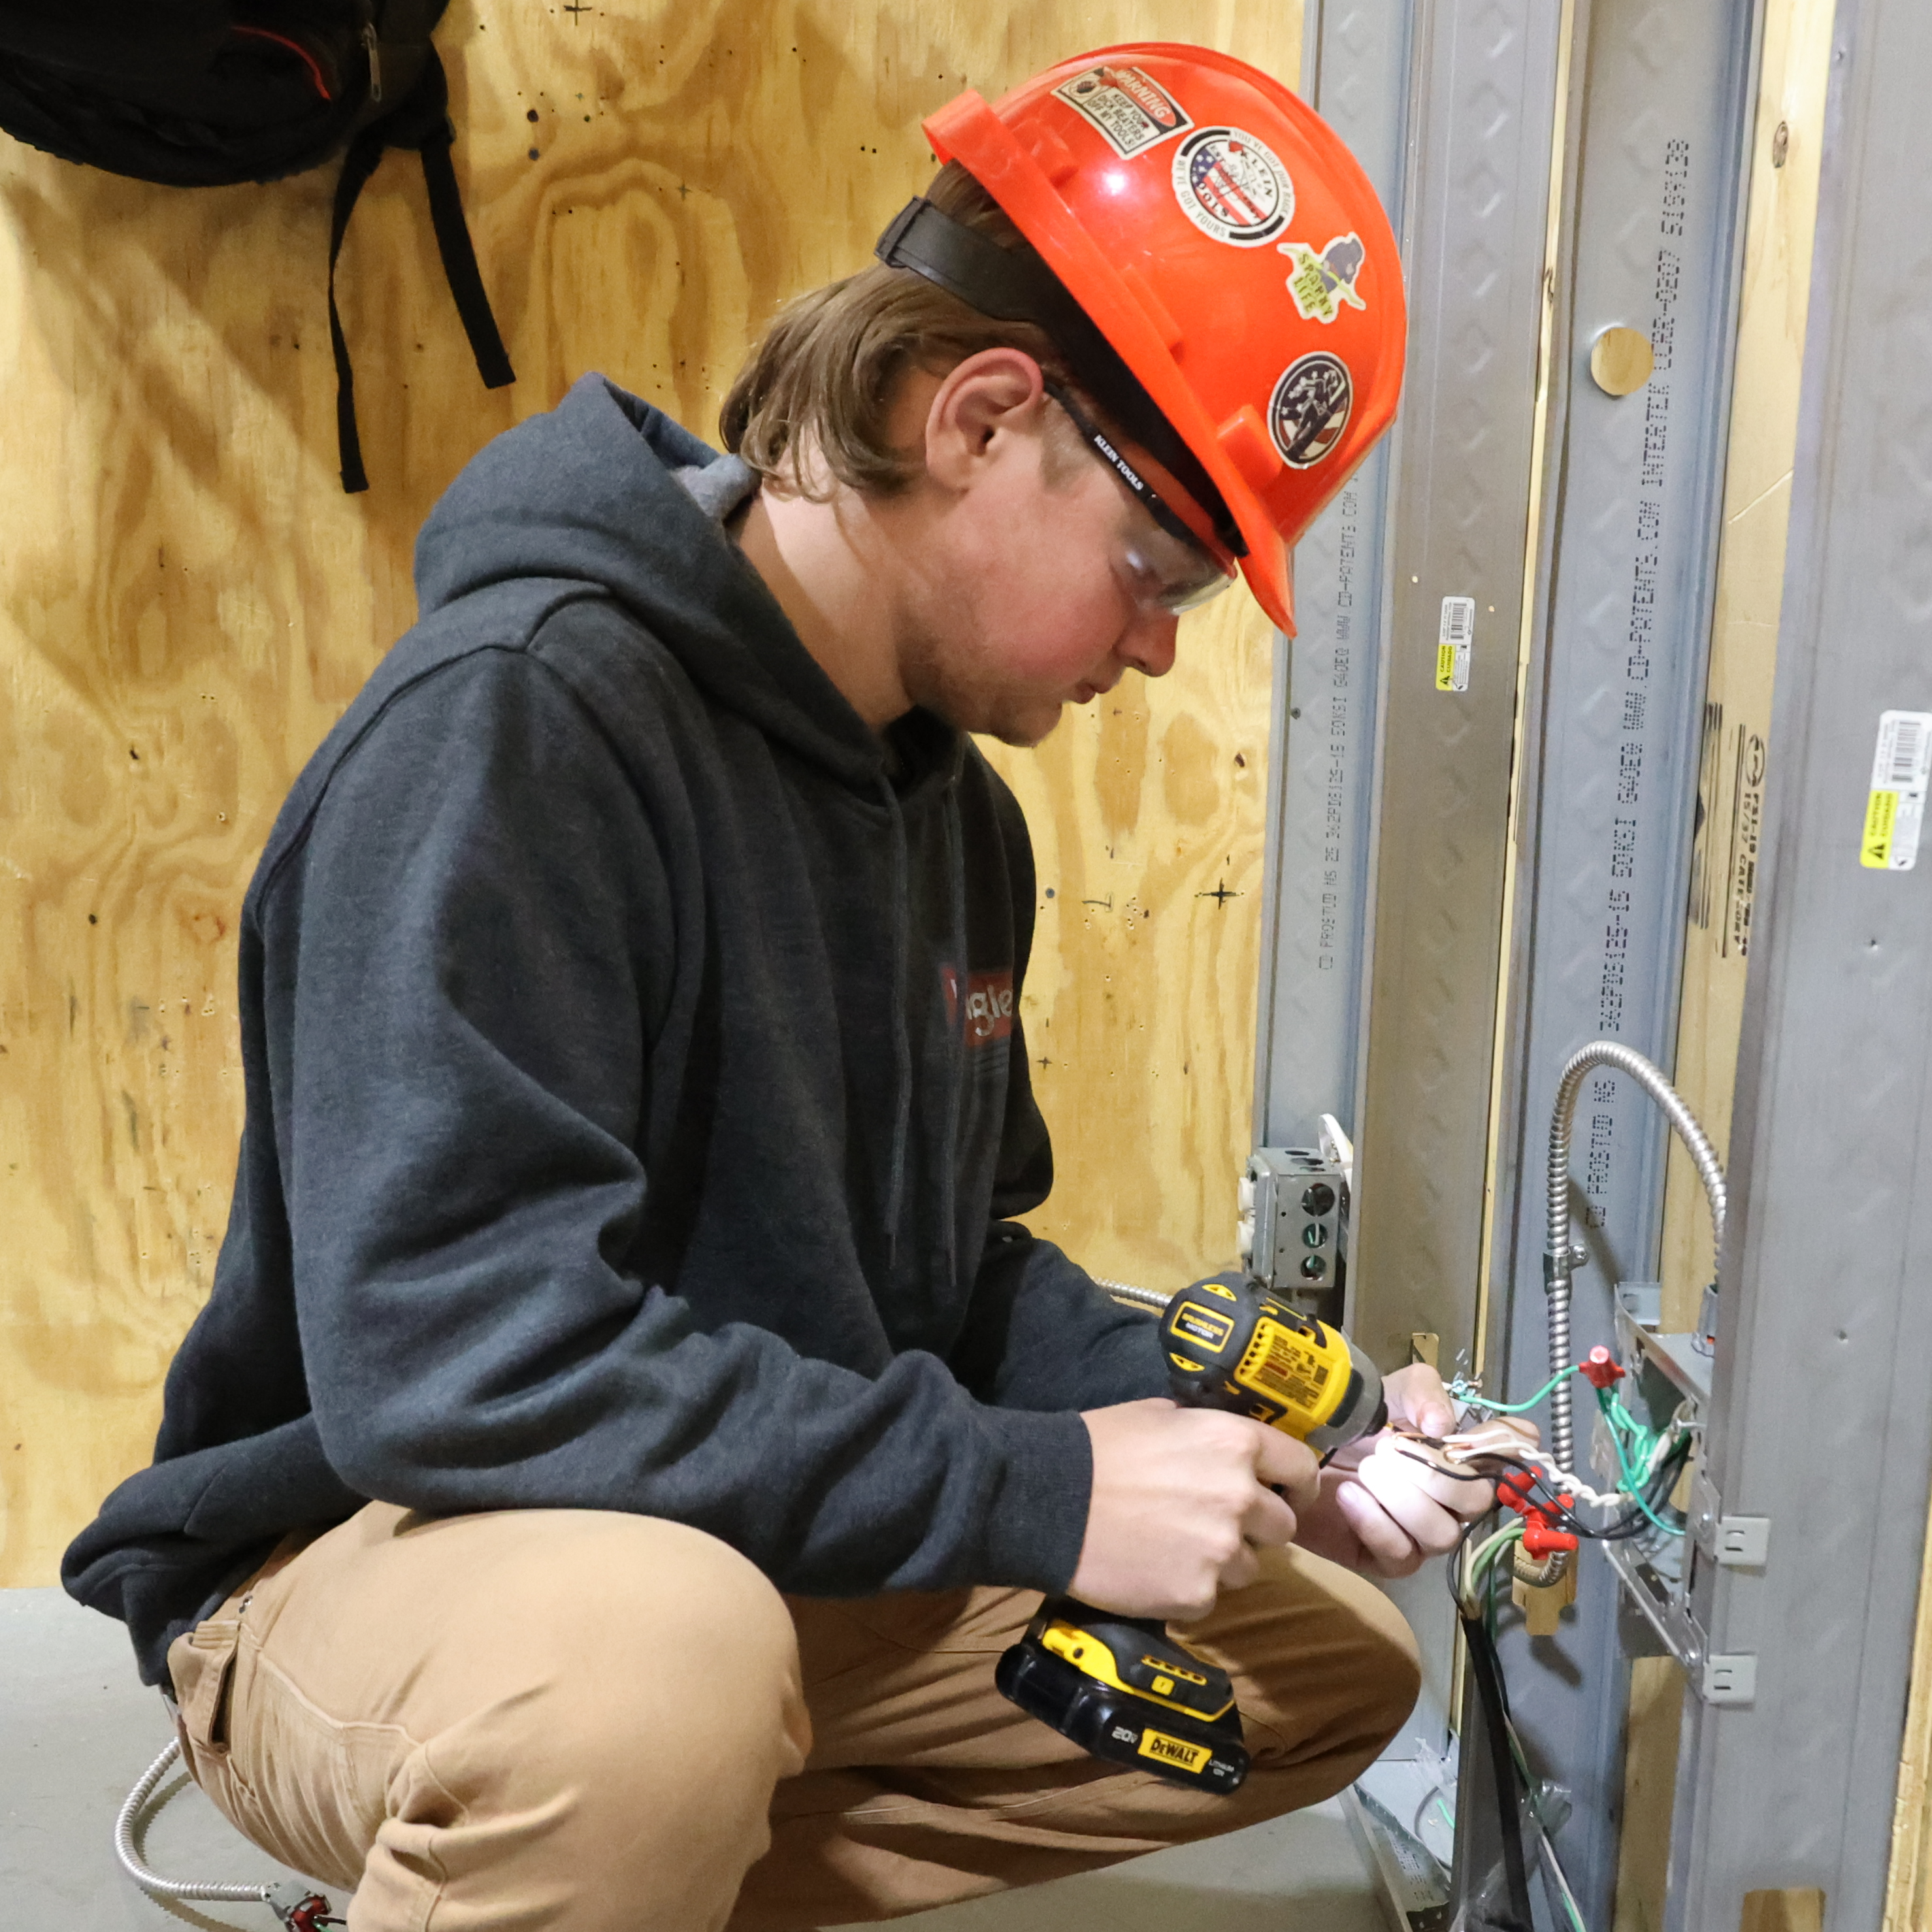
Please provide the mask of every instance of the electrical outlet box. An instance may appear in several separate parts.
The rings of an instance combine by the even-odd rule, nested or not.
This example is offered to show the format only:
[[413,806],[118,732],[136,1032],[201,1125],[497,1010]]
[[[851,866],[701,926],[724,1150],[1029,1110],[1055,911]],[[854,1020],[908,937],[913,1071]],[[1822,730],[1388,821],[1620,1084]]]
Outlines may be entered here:
[[1241,1256],[1249,1274],[1282,1300],[1314,1312],[1340,1308],[1346,1276],[1348,1188],[1342,1166],[1316,1149],[1262,1148],[1251,1155],[1241,1187]]

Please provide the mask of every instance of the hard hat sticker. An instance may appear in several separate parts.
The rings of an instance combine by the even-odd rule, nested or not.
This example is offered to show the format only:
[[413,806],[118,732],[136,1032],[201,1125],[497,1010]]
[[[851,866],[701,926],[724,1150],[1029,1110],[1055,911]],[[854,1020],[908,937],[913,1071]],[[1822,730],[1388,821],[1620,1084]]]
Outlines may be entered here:
[[1192,126],[1190,118],[1162,87],[1138,68],[1102,65],[1084,70],[1053,90],[1054,94],[1086,118],[1122,157],[1131,156]]
[[1333,238],[1319,254],[1306,244],[1289,242],[1279,244],[1278,251],[1288,258],[1292,268],[1286,286],[1303,320],[1332,323],[1343,303],[1359,310],[1367,307],[1354,286],[1366,256],[1360,238],[1352,232]]
[[1172,172],[1173,189],[1182,211],[1196,226],[1216,240],[1243,248],[1266,243],[1280,232],[1292,217],[1295,200],[1292,182],[1280,160],[1266,145],[1240,129],[1219,126],[1198,130],[1183,142],[1174,154]]
[[1286,464],[1295,469],[1310,468],[1330,455],[1347,426],[1352,406],[1352,382],[1347,367],[1335,356],[1319,351],[1299,358],[1285,370],[1275,386],[1268,410],[1268,425],[1274,442]]

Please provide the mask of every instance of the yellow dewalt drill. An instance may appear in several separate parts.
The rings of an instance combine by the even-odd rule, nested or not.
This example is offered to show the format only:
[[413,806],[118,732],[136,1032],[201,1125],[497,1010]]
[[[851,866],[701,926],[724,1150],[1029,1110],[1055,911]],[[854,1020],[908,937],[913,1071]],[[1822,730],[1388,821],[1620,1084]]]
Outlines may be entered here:
[[[998,1687],[1010,1700],[1096,1756],[1152,1772],[1172,1781],[1228,1794],[1240,1787],[1250,1765],[1231,1681],[1225,1671],[1174,1640],[1160,1620],[1118,1616],[1064,1597],[1046,1602],[1020,1641],[1005,1652],[995,1672]],[[1231,1274],[1198,1282],[1176,1295],[1161,1318],[1161,1338],[1168,1359],[1171,1392],[1177,1402],[1249,1415],[1295,1437],[1324,1455],[1382,1427],[1388,1418],[1379,1373],[1345,1334],[1300,1312],[1251,1280]]]

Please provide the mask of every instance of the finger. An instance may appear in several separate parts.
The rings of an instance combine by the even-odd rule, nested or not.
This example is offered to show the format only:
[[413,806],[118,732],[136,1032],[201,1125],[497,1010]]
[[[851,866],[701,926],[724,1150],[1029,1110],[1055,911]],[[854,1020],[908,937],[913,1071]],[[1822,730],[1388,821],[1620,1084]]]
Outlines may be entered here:
[[1422,1564],[1422,1552],[1360,1481],[1352,1478],[1342,1484],[1335,1492],[1335,1505],[1355,1534],[1369,1564],[1382,1576],[1396,1578],[1413,1574]]
[[[1463,1520],[1423,1488],[1420,1481],[1444,1480],[1392,1456],[1370,1457],[1356,1473],[1356,1478],[1421,1552],[1429,1555],[1444,1554],[1460,1540]],[[1467,1485],[1470,1488],[1483,1488],[1487,1485]],[[1422,1480],[1411,1480],[1411,1472]]]
[[1465,1519],[1483,1515],[1495,1506],[1493,1484],[1472,1480],[1473,1472],[1455,1467],[1448,1460],[1426,1445],[1392,1437],[1378,1446],[1375,1456],[1369,1460],[1379,1461],[1391,1477],[1409,1482],[1426,1496]]
[[1322,1464],[1324,1472],[1353,1469],[1384,1439],[1385,1432],[1378,1430],[1374,1435],[1362,1437],[1330,1453]]
[[1306,1509],[1315,1502],[1319,1487],[1319,1458],[1306,1444],[1280,1431],[1257,1424],[1261,1431],[1256,1462],[1256,1479],[1266,1486],[1284,1491],[1288,1504],[1297,1509]]
[[1438,1372],[1427,1364],[1412,1364],[1385,1378],[1384,1393],[1392,1418],[1408,1423],[1425,1434],[1440,1436],[1449,1433],[1455,1426],[1455,1411]]
[[1298,1526],[1296,1512],[1286,1501],[1271,1491],[1257,1487],[1254,1499],[1244,1514],[1241,1527],[1244,1540],[1251,1546],[1262,1547],[1284,1546],[1294,1540]]
[[1219,1578],[1220,1588],[1226,1589],[1240,1589],[1255,1582],[1260,1574],[1259,1562],[1255,1550],[1244,1541],[1231,1557],[1220,1567]]

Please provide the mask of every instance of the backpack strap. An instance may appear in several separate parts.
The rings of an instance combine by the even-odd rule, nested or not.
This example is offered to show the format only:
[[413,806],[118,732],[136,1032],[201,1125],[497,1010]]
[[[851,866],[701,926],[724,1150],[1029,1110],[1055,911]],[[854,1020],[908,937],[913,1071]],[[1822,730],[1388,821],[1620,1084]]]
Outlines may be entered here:
[[338,309],[334,280],[338,257],[358,198],[388,148],[414,148],[421,157],[432,220],[445,276],[485,387],[502,388],[516,380],[482,283],[451,158],[455,131],[448,115],[446,75],[434,48],[430,46],[419,74],[400,107],[358,131],[346,153],[334,200],[328,266],[328,314],[338,382],[337,415],[342,479],[345,491],[352,494],[368,489],[355,410],[353,369]]

